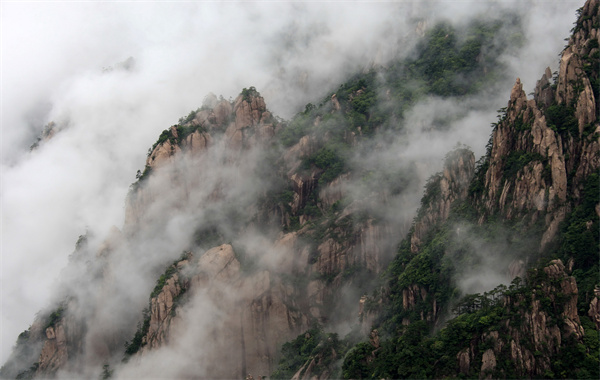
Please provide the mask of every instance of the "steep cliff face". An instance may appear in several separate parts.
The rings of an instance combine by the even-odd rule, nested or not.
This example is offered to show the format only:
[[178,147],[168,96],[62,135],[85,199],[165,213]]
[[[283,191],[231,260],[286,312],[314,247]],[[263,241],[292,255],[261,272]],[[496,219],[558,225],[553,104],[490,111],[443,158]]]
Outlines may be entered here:
[[560,104],[566,104],[575,108],[575,116],[578,121],[579,132],[583,133],[586,125],[594,123],[597,119],[598,105],[600,101],[598,97],[598,73],[597,62],[599,49],[598,44],[598,10],[599,4],[598,0],[587,1],[579,11],[579,16],[568,44],[561,56],[560,70],[555,92],[555,101]]
[[[196,339],[203,342],[203,348],[199,347],[194,355],[194,359],[210,376],[228,378],[245,377],[248,373],[269,374],[273,369],[273,362],[280,344],[308,327],[307,318],[298,311],[294,289],[286,285],[267,271],[262,271],[250,274],[244,273],[231,245],[223,245],[211,249],[196,258],[190,254],[173,264],[159,280],[151,297],[149,307],[145,312],[145,319],[126,351],[132,363],[144,363],[145,357],[160,349],[168,350],[181,339]],[[208,328],[199,331],[190,327],[199,314],[203,316],[202,324]],[[188,369],[184,367],[173,371],[173,376],[186,376]]]
[[[402,325],[409,325],[414,319],[425,320],[434,324],[438,322],[446,296],[433,282],[424,278],[429,270],[428,265],[435,267],[441,265],[441,256],[422,246],[424,240],[428,246],[432,235],[438,233],[440,227],[450,217],[450,211],[453,205],[466,201],[470,181],[473,175],[475,162],[473,154],[469,149],[459,148],[447,155],[443,171],[431,177],[426,187],[422,202],[422,206],[413,224],[413,228],[401,246],[401,252],[391,266],[393,273],[398,275],[398,279],[391,282],[389,292],[397,293],[399,309],[387,312],[396,316]],[[389,302],[388,296],[383,295],[383,304]],[[382,302],[378,303],[380,311]]]
[[552,75],[549,68],[537,83],[533,99],[528,99],[518,78],[511,92],[510,99],[493,131],[491,150],[479,173],[481,186],[478,190],[482,192],[480,199],[486,211],[479,222],[484,223],[485,216],[498,212],[506,219],[517,219],[526,216],[532,224],[539,217],[544,217],[545,230],[541,244],[542,248],[556,236],[558,225],[569,211],[571,202],[577,204],[587,177],[598,170],[600,160],[598,135],[600,131],[597,119],[598,90],[590,85],[598,81],[597,57],[598,9],[598,1],[588,1],[580,10],[580,15],[569,43],[561,55],[560,68],[554,82],[550,83]]
[[81,358],[83,342],[83,334],[84,322],[69,314],[67,310],[73,304],[64,303],[54,310],[40,313],[28,330],[24,331],[20,336],[11,359],[3,369],[2,376],[7,378],[53,377],[58,371],[73,368],[74,361]]
[[[486,329],[470,342],[470,346],[457,353],[460,373],[469,376],[479,374],[479,378],[532,377],[546,377],[553,372],[552,359],[560,356],[561,350],[565,350],[564,342],[569,340],[581,343],[585,334],[577,313],[577,304],[578,290],[575,279],[567,274],[561,260],[554,260],[539,273],[534,273],[535,283],[531,284],[531,291],[519,292],[516,285],[513,295],[506,294],[498,303],[505,309],[507,318],[503,319],[497,329]],[[512,364],[510,367],[499,365],[501,358],[508,358]]]
[[411,252],[417,254],[421,241],[430,230],[434,226],[444,222],[448,218],[452,204],[456,201],[466,199],[470,182],[474,173],[475,163],[475,159],[473,153],[463,149],[452,152],[447,156],[443,172],[432,178],[426,188],[425,200],[419,212],[420,217],[414,222],[414,230],[410,236]]
[[[511,98],[504,118],[495,129],[492,136],[493,142],[488,170],[485,175],[486,201],[486,208],[491,211],[497,208],[508,218],[515,217],[522,212],[530,210],[552,210],[556,203],[565,201],[567,193],[567,179],[561,138],[545,124],[545,118],[533,100],[528,101],[519,78],[511,92]],[[507,169],[517,170],[514,182],[507,181]],[[523,131],[518,128],[517,120],[524,126],[530,126]],[[539,159],[530,159],[534,155]],[[521,157],[514,157],[519,153]],[[543,177],[542,172],[546,170]]]

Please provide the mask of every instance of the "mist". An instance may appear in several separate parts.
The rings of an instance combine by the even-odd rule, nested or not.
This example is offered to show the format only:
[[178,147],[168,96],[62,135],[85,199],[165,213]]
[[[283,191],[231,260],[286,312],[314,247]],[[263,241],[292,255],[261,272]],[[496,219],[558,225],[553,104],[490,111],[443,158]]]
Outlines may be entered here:
[[[460,24],[487,8],[519,6],[526,29],[526,45],[515,54],[503,57],[509,67],[507,76],[497,86],[502,89],[493,100],[468,100],[466,105],[431,97],[415,107],[408,116],[413,141],[399,156],[396,143],[379,152],[373,164],[407,159],[433,163],[421,174],[423,180],[440,167],[444,154],[458,142],[466,143],[480,156],[490,133],[489,123],[495,121],[495,110],[504,106],[517,75],[529,93],[546,66],[557,69],[558,56],[580,1],[513,3],[448,2],[436,3],[425,1],[390,3],[22,3],[2,3],[2,153],[2,243],[1,252],[2,310],[0,359],[5,362],[18,334],[29,326],[35,313],[61,297],[64,287],[78,276],[77,265],[65,270],[79,236],[93,230],[89,251],[98,248],[114,226],[121,229],[125,220],[124,201],[138,169],[143,169],[147,151],[162,131],[200,105],[208,92],[234,99],[243,87],[255,86],[265,98],[269,110],[286,119],[339,86],[350,73],[377,65],[385,65],[390,58],[410,54],[416,36],[415,25],[420,19],[432,24],[440,18]],[[186,213],[178,203],[181,188],[176,188],[151,211],[167,217],[126,245],[115,245],[111,266],[115,289],[130,289],[101,308],[108,314],[95,316],[100,330],[113,312],[120,316],[124,326],[112,326],[118,332],[136,320],[156,279],[155,268],[173,260],[189,247],[194,233],[185,226],[201,224],[206,197],[213,189],[200,186],[185,202],[195,213]],[[270,184],[258,186],[254,178],[238,178],[238,171],[230,173],[228,167],[216,166],[203,176],[210,185],[214,175],[236,182],[230,197],[246,205]],[[427,132],[432,115],[422,111],[433,107],[443,114],[463,105],[470,109],[451,125],[448,133],[434,136]],[[55,136],[30,152],[29,148],[50,121],[60,126]],[[99,300],[112,289],[80,288],[78,299]],[[265,267],[277,265],[282,252],[272,249],[273,260],[265,260]],[[421,196],[416,192],[404,204],[414,204]],[[398,223],[411,220],[414,206]],[[250,248],[259,242],[239,238]],[[159,175],[156,179],[158,189],[166,186]],[[217,210],[221,204],[212,204],[206,210]],[[248,159],[250,167],[261,158]],[[132,65],[121,64],[133,56]],[[157,236],[151,232],[165,231]]]

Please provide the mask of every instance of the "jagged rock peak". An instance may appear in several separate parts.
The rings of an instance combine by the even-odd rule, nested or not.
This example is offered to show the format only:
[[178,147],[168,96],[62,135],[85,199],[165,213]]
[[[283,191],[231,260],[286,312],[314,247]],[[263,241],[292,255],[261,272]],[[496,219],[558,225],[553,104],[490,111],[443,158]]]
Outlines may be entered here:
[[231,147],[238,149],[255,145],[258,143],[267,141],[274,136],[277,122],[273,116],[267,109],[264,99],[254,87],[247,88],[249,89],[244,88],[234,102],[233,109],[234,121],[229,126],[226,131],[226,136],[229,138]]
[[537,81],[536,86],[534,92],[534,99],[540,108],[544,109],[551,105],[553,101],[554,95],[553,89],[551,87],[552,74],[551,69],[547,67],[544,74],[542,75],[541,79]]
[[[596,121],[598,105],[597,93],[598,81],[598,26],[600,21],[599,8],[599,0],[589,0],[579,11],[581,12],[574,28],[573,33],[566,48],[562,53],[561,57],[559,74],[556,89],[555,99],[557,103],[575,108],[576,116],[579,122],[579,130],[581,134],[585,125]],[[593,88],[591,80],[595,83]],[[596,92],[593,91],[596,86]]]
[[524,97],[525,93],[522,88],[522,84],[520,79],[518,76],[514,85],[511,91],[510,100],[513,104],[515,102],[519,99]]
[[542,246],[555,236],[559,223],[567,211],[563,206],[570,194],[576,203],[581,193],[584,179],[600,167],[598,140],[597,135],[600,131],[597,121],[597,94],[591,84],[598,82],[597,60],[591,58],[593,54],[598,55],[598,0],[592,0],[580,9],[581,13],[569,43],[561,55],[560,67],[554,79],[548,67],[536,85],[533,99],[527,99],[520,78],[515,81],[507,107],[493,131],[491,148],[488,153],[488,163],[483,184],[485,194],[481,198],[488,213],[500,212],[505,218],[512,219],[526,215],[532,215],[531,223],[536,220],[538,212],[547,212],[545,223],[547,228]]
[[204,150],[213,143],[214,138],[224,130],[229,142],[229,147],[236,149],[245,148],[266,142],[274,136],[278,121],[267,108],[264,99],[253,86],[248,89],[244,88],[233,103],[210,93],[205,97],[201,108],[191,112],[188,116],[180,119],[179,123],[163,131],[149,152],[146,166],[153,169],[173,161],[172,157],[184,150],[196,154]]

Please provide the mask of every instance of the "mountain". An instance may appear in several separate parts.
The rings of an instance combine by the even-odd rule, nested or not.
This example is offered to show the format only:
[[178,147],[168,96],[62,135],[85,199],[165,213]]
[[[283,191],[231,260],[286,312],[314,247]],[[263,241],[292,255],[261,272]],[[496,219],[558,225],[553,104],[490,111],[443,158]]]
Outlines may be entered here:
[[[494,95],[493,83],[504,74],[502,55],[520,44],[522,25],[520,15],[507,12],[488,22],[472,22],[459,28],[446,23],[418,27],[423,36],[411,56],[365,69],[288,121],[274,116],[255,87],[246,88],[232,101],[209,94],[201,105],[159,135],[126,198],[124,225],[101,237],[90,231],[79,237],[50,308],[37,314],[30,328],[22,333],[0,373],[5,378],[83,377],[122,378],[364,378],[495,377],[598,378],[598,237],[600,209],[599,189],[598,56],[599,0],[588,0],[581,10],[555,76],[547,68],[529,100],[517,78],[506,107],[500,110],[484,155],[478,161],[469,147],[460,144],[445,156],[439,173],[439,155],[424,156],[412,151],[453,136],[453,122],[468,112],[459,106],[485,107],[472,100]],[[414,126],[414,113],[432,114],[431,123]],[[62,132],[59,127],[39,140],[45,145]],[[425,99],[439,100],[425,109],[416,106]],[[449,112],[435,107],[445,101],[453,106]]]
[[[389,268],[387,285],[369,300],[372,306],[366,313],[378,315],[370,341],[356,345],[344,359],[343,378],[399,378],[460,377],[499,378],[598,378],[598,265],[599,169],[598,78],[598,1],[588,1],[579,11],[579,16],[568,44],[561,54],[560,69],[554,79],[548,68],[537,84],[533,99],[528,99],[518,77],[506,108],[501,109],[485,154],[474,167],[471,153],[460,149],[447,157],[445,170],[429,181],[412,229]],[[498,266],[512,281],[510,286],[500,285],[492,289],[481,285],[498,272]],[[460,298],[455,291],[470,294]]]

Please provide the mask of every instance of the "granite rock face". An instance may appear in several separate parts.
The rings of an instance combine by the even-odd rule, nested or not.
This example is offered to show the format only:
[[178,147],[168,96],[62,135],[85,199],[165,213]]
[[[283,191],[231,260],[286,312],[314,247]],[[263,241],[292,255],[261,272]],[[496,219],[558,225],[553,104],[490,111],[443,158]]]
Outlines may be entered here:
[[[580,197],[585,179],[600,168],[600,143],[597,136],[600,131],[597,115],[598,102],[590,83],[597,80],[597,71],[590,70],[592,63],[584,58],[597,52],[597,28],[593,27],[598,21],[597,1],[588,1],[583,8],[574,33],[561,56],[559,71],[553,81],[551,72],[548,68],[536,85],[533,99],[528,99],[518,77],[512,91],[506,110],[494,128],[488,168],[485,173],[484,191],[480,201],[490,214],[498,210],[507,219],[517,219],[533,211],[531,223],[535,222],[539,216],[544,215],[545,234],[542,240],[541,249],[556,236],[559,224],[570,210],[564,206],[570,193],[575,199]],[[558,130],[554,124],[559,112],[572,115],[560,123],[569,125],[569,130]],[[514,172],[514,176],[507,176],[507,172]]]

